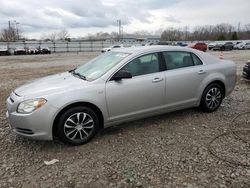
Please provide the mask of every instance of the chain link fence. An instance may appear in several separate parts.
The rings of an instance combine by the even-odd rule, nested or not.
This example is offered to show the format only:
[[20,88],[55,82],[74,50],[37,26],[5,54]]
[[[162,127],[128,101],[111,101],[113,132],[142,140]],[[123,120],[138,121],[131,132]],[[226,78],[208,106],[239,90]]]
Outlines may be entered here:
[[[62,41],[56,41],[52,42],[52,41],[47,42],[43,41],[24,41],[22,42],[0,42],[0,48],[5,49],[7,49],[11,51],[17,49],[41,48],[46,48],[48,47],[51,51],[52,53],[63,52],[95,52],[103,50],[101,49],[107,47],[117,44],[121,44],[121,43],[109,41],[82,41],[78,42],[72,41],[74,42]],[[126,47],[132,46],[138,44],[138,42],[134,42],[130,41],[132,42],[122,42],[123,46]]]

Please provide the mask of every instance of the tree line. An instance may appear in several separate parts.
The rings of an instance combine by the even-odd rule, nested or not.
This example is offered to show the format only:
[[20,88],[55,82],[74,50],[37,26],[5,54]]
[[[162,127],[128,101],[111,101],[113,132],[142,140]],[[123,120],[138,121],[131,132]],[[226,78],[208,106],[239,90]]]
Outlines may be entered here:
[[164,41],[205,41],[209,40],[213,41],[222,40],[243,40],[250,39],[250,24],[247,24],[242,27],[238,26],[238,28],[235,27],[230,24],[224,23],[220,24],[214,25],[196,26],[191,32],[187,26],[180,29],[172,28],[168,28],[163,31],[161,35],[161,40]]
[[[191,31],[188,26],[181,28],[175,28],[171,27],[167,28],[161,33],[160,37],[161,41],[206,41],[211,40],[209,41],[226,40],[243,40],[250,39],[250,24],[246,24],[242,27],[238,26],[238,28],[226,23],[214,25],[197,26]],[[18,29],[12,26],[9,26],[9,28],[5,28],[1,30],[0,35],[0,41],[12,41],[25,40],[25,38],[22,34],[22,32],[17,30]],[[42,34],[40,40],[50,41],[61,40],[66,40],[70,41],[70,35],[66,29],[62,29],[61,31],[48,34]],[[100,32],[93,34],[89,34],[83,38],[90,40],[103,39],[108,38],[112,38],[118,40],[124,36],[118,36],[118,33],[114,32],[109,33],[105,32]],[[149,31],[142,30],[132,33],[134,34],[129,34],[124,32],[123,35],[146,36],[153,35]]]

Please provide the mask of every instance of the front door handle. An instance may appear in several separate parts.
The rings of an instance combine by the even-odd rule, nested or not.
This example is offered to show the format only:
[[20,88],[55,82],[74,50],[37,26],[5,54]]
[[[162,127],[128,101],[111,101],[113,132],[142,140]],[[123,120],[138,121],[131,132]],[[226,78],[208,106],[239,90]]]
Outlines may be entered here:
[[163,81],[163,78],[159,78],[157,77],[153,79],[152,82],[155,83]]
[[199,75],[204,74],[207,72],[203,70],[202,70],[198,71],[198,73]]

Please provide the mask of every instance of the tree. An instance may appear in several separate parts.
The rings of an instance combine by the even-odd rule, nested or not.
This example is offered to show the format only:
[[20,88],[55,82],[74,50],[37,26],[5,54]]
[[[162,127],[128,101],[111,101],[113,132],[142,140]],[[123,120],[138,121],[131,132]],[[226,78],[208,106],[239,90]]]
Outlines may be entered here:
[[147,36],[151,34],[151,33],[145,30],[140,30],[135,32],[132,34],[139,36]]
[[19,34],[15,28],[11,26],[10,25],[9,29],[3,29],[0,34],[0,37],[2,41],[15,41],[19,39],[20,38]]
[[49,33],[48,37],[51,41],[55,41],[57,38],[57,33],[54,32],[50,34]]
[[238,37],[237,32],[233,32],[231,39],[232,40],[238,40]]
[[66,40],[67,39],[68,40],[70,35],[69,34],[68,32],[65,28],[63,29],[57,33],[56,34],[56,38],[60,40]]
[[223,35],[225,34],[220,34],[217,39],[218,40],[222,40],[220,41],[226,40],[225,36]]
[[161,36],[161,40],[172,41],[184,40],[195,41],[219,40],[243,40],[250,39],[250,24],[246,24],[243,28],[245,28],[241,30],[237,32],[236,33],[236,28],[230,24],[224,23],[220,24],[214,25],[196,26],[193,30],[193,32],[189,31],[188,27],[180,28],[167,28],[162,32]]
[[68,36],[70,36],[67,30],[65,29],[62,30],[58,32],[53,32],[49,34],[47,34],[43,33],[40,37],[40,40],[49,41],[61,40],[65,40],[70,42],[70,37]]
[[164,30],[161,36],[161,41],[175,41],[180,40],[183,35],[183,34],[184,33],[179,30],[172,28],[166,28],[168,29]]

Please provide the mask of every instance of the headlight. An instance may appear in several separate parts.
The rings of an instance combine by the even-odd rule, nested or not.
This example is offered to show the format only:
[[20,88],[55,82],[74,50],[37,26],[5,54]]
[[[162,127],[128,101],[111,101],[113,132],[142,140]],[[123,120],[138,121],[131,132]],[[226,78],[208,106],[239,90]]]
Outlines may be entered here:
[[41,107],[47,102],[46,99],[42,98],[38,99],[34,99],[28,100],[22,102],[18,105],[17,110],[18,113],[22,113],[25,114],[30,113]]

